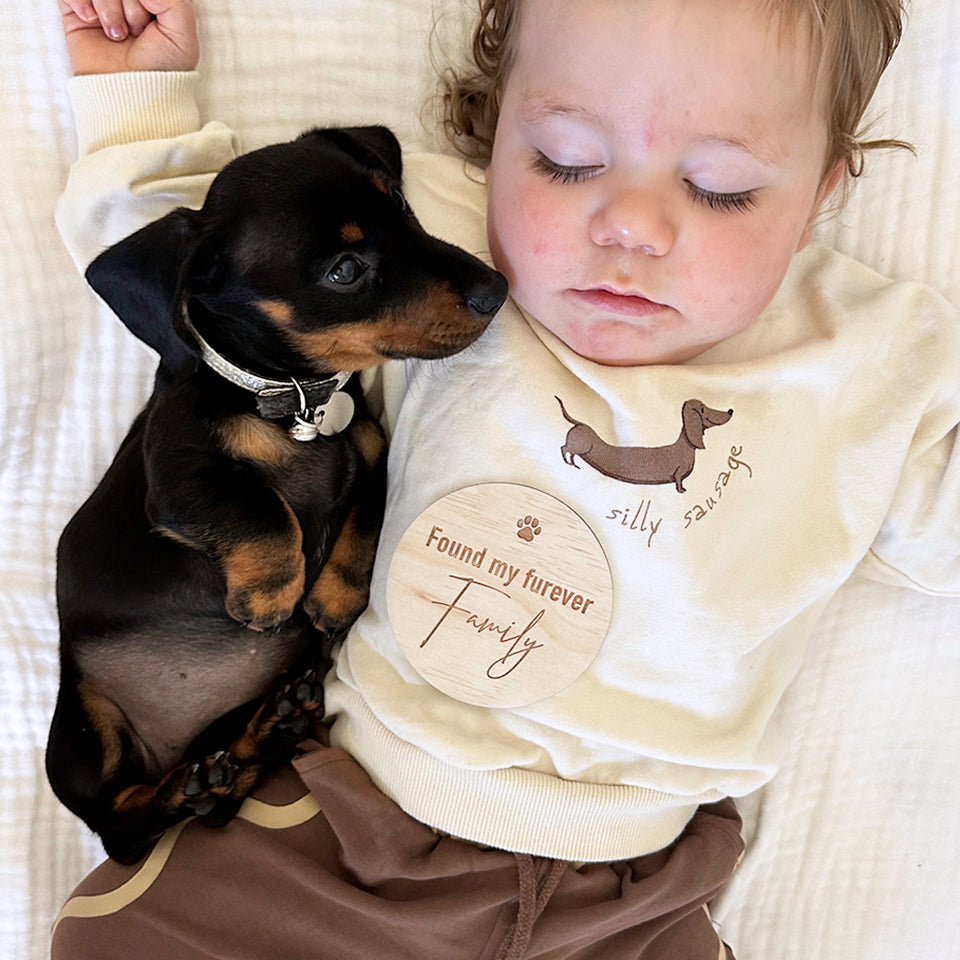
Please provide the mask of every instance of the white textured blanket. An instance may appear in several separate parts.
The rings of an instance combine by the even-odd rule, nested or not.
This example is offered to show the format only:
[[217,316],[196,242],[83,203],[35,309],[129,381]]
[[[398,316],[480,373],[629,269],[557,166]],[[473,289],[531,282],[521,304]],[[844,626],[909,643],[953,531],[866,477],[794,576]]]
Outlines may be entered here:
[[[102,473],[148,390],[154,361],[88,292],[55,235],[52,212],[76,148],[66,87],[68,71],[55,0],[16,5],[7,0],[0,64],[0,693],[0,959],[37,960],[46,957],[49,922],[76,882],[102,855],[80,823],[57,804],[43,773],[43,748],[58,681],[53,555],[59,531]],[[787,766],[770,787],[743,802],[750,852],[714,912],[741,960],[884,960],[960,958],[960,603],[866,583],[851,583],[827,611],[780,719],[794,740]],[[203,109],[237,129],[247,149],[292,136],[306,126],[338,122],[387,122],[409,146],[437,146],[416,108],[431,87],[430,43],[456,43],[474,9],[469,0],[384,0],[197,0],[203,48]],[[878,97],[879,133],[911,139],[921,154],[875,156],[844,217],[823,227],[821,237],[888,274],[927,280],[960,305],[960,4],[955,0],[916,0],[907,35]]]

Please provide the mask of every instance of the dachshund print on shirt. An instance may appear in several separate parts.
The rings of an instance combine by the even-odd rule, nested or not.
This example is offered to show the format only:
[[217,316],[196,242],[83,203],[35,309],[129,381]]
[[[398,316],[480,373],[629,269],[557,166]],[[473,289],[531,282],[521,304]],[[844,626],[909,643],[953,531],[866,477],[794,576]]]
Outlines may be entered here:
[[688,399],[683,404],[681,412],[681,430],[678,439],[672,444],[656,447],[623,447],[613,446],[603,441],[591,427],[569,416],[560,397],[556,397],[564,417],[572,425],[561,448],[562,457],[567,464],[579,468],[574,458],[579,457],[596,470],[614,479],[629,483],[649,485],[674,484],[678,493],[686,492],[682,482],[693,472],[696,451],[705,447],[703,436],[706,429],[727,423],[733,415],[733,410],[721,411],[710,408],[698,399]]

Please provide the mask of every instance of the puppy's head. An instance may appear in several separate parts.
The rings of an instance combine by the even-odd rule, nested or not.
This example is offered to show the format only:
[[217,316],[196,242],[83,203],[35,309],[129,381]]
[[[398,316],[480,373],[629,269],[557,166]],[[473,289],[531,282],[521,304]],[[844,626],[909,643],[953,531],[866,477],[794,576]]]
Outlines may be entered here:
[[158,351],[169,370],[193,361],[195,346],[179,320],[185,306],[201,335],[234,363],[267,376],[307,376],[368,367],[390,357],[442,357],[456,352],[479,337],[506,297],[506,280],[474,257],[424,233],[402,197],[400,146],[385,127],[312,130],[294,141],[263,148],[235,159],[215,178],[201,211],[179,209],[106,250],[88,267],[87,280],[134,333]]

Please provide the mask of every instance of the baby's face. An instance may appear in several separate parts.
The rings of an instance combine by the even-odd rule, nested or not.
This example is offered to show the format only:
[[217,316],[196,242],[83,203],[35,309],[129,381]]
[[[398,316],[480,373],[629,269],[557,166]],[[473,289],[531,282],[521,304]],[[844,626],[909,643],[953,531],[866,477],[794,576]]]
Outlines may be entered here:
[[810,225],[828,187],[821,187],[828,136],[823,107],[816,93],[805,28],[779,33],[777,21],[759,12],[751,0],[523,0],[515,61],[504,88],[491,163],[488,169],[490,244],[496,266],[507,276],[514,299],[579,354],[608,365],[681,362],[749,326],[767,305],[780,284],[793,253],[808,241]]

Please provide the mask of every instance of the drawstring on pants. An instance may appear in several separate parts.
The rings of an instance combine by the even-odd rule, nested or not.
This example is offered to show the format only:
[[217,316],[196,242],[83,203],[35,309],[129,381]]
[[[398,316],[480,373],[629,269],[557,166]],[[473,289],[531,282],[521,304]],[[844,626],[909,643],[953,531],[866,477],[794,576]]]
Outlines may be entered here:
[[535,861],[531,855],[517,853],[515,857],[517,865],[520,895],[516,920],[507,933],[496,955],[495,960],[522,960],[527,951],[535,923],[551,898],[567,866],[564,861],[553,860],[544,878],[538,885]]

